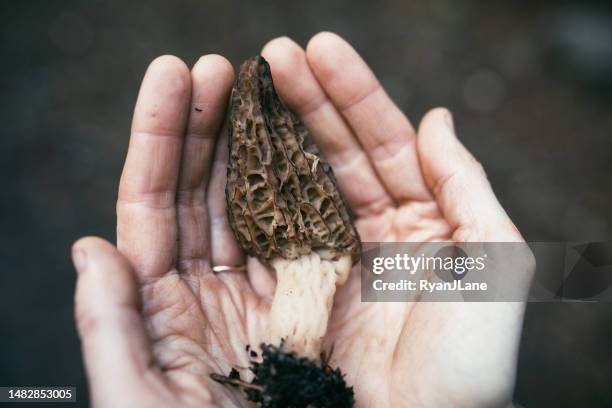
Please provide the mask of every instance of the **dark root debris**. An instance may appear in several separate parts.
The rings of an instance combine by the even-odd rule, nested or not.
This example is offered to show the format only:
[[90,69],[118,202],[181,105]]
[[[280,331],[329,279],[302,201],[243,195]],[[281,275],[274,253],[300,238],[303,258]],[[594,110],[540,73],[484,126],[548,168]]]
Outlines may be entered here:
[[354,397],[352,387],[347,387],[340,369],[332,369],[328,363],[330,359],[323,354],[318,362],[300,356],[294,352],[284,350],[283,345],[279,346],[268,345],[261,343],[261,362],[251,361],[250,370],[255,376],[250,383],[240,379],[240,374],[234,367],[227,376],[211,373],[211,378],[217,382],[242,389],[247,399],[257,403],[263,408],[304,408],[308,407],[325,408],[341,408],[354,406]]

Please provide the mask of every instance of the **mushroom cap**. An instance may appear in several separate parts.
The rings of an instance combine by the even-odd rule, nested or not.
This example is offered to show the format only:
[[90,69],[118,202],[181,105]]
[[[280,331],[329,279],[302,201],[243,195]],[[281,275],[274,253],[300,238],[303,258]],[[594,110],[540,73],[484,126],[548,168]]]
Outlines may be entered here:
[[245,252],[268,264],[275,256],[291,260],[315,251],[334,260],[349,254],[355,263],[360,255],[360,240],[338,188],[332,169],[325,160],[307,129],[295,114],[284,105],[275,91],[269,66],[263,57],[257,56],[243,62],[232,93],[231,122],[229,128],[229,154],[226,193],[229,221],[235,235]]

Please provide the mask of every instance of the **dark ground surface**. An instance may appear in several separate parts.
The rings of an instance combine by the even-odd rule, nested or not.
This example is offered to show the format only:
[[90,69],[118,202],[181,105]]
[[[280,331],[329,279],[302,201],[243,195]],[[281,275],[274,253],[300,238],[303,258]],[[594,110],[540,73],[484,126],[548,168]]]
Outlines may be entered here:
[[[406,1],[274,2],[148,1],[138,5],[125,1],[0,1],[1,82],[0,172],[0,262],[0,385],[76,385],[84,406],[86,385],[73,321],[72,300],[74,275],[69,258],[70,244],[80,236],[93,233],[114,241],[114,203],[119,175],[126,151],[130,117],[140,81],[148,62],[159,54],[172,53],[193,64],[202,53],[222,53],[235,65],[259,51],[267,40],[287,34],[303,44],[319,30],[334,30],[348,39],[367,60],[395,100],[415,123],[431,107],[444,104],[454,111],[460,136],[484,165],[503,204],[527,240],[612,240],[612,192],[609,179],[612,168],[612,17],[604,2],[552,2],[536,1],[490,2],[441,0],[426,2]],[[612,309],[610,304],[529,304],[521,348],[516,400],[524,406],[612,406]]]

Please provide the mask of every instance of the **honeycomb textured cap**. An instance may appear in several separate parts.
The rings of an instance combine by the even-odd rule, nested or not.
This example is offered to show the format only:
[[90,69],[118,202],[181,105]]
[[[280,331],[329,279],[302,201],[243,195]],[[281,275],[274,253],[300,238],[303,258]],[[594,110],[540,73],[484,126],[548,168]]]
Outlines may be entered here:
[[244,250],[248,253],[267,263],[277,256],[291,260],[315,251],[335,259],[343,255],[351,255],[354,263],[358,258],[360,251],[359,237],[351,221],[349,213],[341,197],[331,168],[322,155],[308,131],[295,114],[285,107],[275,91],[269,66],[263,57],[257,56],[243,62],[232,95],[231,122],[229,128],[229,155],[226,192],[229,220],[235,235]]

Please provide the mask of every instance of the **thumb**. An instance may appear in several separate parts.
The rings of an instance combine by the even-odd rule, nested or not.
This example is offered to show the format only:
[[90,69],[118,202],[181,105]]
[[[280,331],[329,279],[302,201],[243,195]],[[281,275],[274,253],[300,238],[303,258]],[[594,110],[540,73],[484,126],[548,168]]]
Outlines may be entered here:
[[500,241],[523,241],[522,237],[498,201],[492,189],[482,166],[457,138],[450,112],[442,108],[436,108],[426,114],[419,127],[419,134],[417,139],[420,162],[427,186],[432,192],[443,214],[455,232],[453,238],[457,242]]
[[143,375],[152,365],[153,359],[143,322],[139,310],[139,298],[135,275],[129,263],[113,245],[99,238],[88,237],[81,239],[74,244],[72,250],[73,261],[78,273],[75,298],[75,310],[77,326],[82,343],[82,348],[93,401],[100,406],[112,405],[111,399],[121,395],[130,395],[139,384]]

